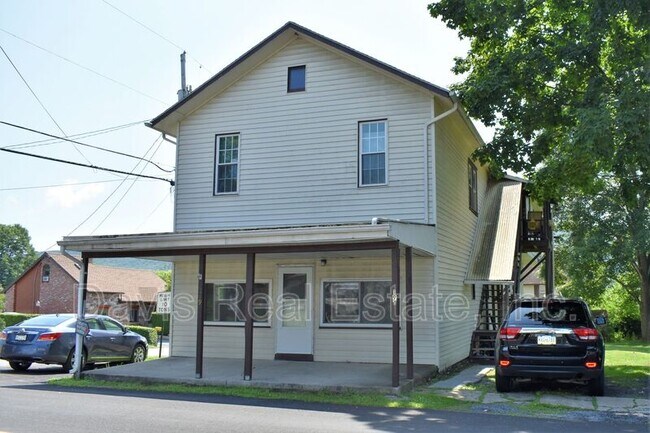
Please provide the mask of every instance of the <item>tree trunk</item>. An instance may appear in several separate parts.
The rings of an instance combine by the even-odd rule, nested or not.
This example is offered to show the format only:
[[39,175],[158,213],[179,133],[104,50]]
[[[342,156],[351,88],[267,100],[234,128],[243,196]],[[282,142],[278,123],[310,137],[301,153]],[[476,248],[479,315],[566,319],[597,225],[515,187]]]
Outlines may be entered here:
[[640,307],[641,333],[642,339],[647,342],[650,342],[650,257],[645,253],[638,253],[638,268],[641,286],[641,303]]

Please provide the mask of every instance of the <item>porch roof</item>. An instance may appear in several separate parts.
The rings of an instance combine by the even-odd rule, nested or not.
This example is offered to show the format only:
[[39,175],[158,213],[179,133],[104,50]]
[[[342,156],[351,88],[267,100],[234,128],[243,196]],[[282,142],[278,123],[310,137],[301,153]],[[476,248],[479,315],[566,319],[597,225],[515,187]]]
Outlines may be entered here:
[[396,241],[404,245],[413,247],[419,254],[436,255],[435,226],[392,220],[374,219],[372,223],[259,228],[138,234],[91,236],[66,236],[58,243],[62,250],[78,251],[88,258],[109,257],[147,257],[178,256],[202,254],[242,254],[250,252],[261,253],[316,251],[332,251],[350,249],[381,249]]

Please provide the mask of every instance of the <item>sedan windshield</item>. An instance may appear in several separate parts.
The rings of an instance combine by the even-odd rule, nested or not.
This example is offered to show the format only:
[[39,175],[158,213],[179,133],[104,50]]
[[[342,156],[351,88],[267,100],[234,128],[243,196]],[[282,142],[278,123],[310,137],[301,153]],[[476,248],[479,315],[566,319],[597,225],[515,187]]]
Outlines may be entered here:
[[18,326],[51,327],[57,326],[65,321],[70,320],[70,316],[39,316],[27,320],[19,324]]

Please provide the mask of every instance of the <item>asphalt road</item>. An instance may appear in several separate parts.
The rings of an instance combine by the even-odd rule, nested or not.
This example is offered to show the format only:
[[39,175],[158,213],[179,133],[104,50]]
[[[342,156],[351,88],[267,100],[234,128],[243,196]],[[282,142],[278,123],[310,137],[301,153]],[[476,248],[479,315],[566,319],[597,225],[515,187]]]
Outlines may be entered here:
[[608,432],[647,432],[647,426],[623,423],[593,423],[469,413],[420,410],[381,409],[211,396],[197,396],[104,390],[78,390],[52,387],[45,383],[52,377],[67,376],[57,367],[34,366],[26,373],[13,373],[6,362],[0,361],[0,433],[31,433],[36,432],[61,433],[115,432],[160,433],[168,431],[181,432],[228,432],[239,433],[255,431],[267,433],[318,432],[356,433],[379,432],[479,432],[484,433],[557,432],[588,433]]

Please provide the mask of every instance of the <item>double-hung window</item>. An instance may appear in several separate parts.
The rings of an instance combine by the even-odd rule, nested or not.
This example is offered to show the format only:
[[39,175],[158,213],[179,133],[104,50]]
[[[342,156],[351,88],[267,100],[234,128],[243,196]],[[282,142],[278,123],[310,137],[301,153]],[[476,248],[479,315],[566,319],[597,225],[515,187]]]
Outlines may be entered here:
[[215,179],[214,194],[230,194],[238,192],[239,155],[239,134],[231,134],[227,135],[216,135],[215,151],[216,155]]
[[359,122],[359,186],[383,185],[387,184],[387,120],[380,120],[378,121]]
[[[243,324],[245,318],[244,314],[245,310],[244,296],[245,282],[241,281],[234,282],[223,282],[207,283],[205,288],[206,292],[205,299],[205,322],[214,322],[228,324]],[[253,287],[252,308],[250,312],[254,322],[268,323],[270,316],[269,298],[270,294],[270,282],[256,282]]]
[[345,326],[376,327],[388,327],[391,323],[390,305],[391,295],[391,281],[351,280],[332,280],[323,282],[322,293],[323,298],[322,319],[322,326],[327,327]]

